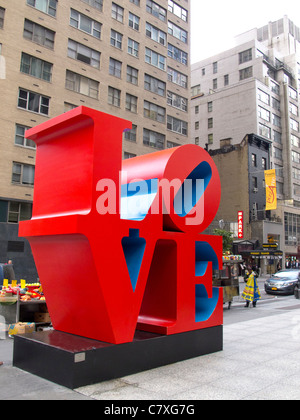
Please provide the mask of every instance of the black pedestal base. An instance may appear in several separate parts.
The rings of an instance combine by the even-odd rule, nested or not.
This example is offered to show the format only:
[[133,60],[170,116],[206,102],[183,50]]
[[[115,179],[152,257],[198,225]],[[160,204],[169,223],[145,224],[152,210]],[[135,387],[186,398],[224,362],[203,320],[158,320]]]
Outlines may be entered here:
[[223,350],[223,326],[209,328],[175,335],[165,336],[137,331],[133,342],[119,345],[110,344],[56,331],[45,331],[22,335],[18,335],[14,337],[13,365],[16,367],[56,383],[72,389],[82,386],[117,378],[199,356]]

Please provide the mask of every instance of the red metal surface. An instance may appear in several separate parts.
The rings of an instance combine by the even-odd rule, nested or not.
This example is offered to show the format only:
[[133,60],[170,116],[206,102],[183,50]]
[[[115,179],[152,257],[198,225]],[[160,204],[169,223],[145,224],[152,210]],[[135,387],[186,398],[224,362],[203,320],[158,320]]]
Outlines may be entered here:
[[[26,137],[36,142],[37,146],[33,215],[31,220],[20,223],[19,235],[28,239],[30,243],[54,328],[58,330],[89,338],[116,344],[132,341],[137,327],[146,331],[171,334],[221,325],[223,321],[223,304],[222,291],[212,289],[212,265],[217,269],[222,263],[222,238],[200,234],[212,221],[218,209],[221,192],[218,172],[209,154],[198,146],[188,145],[127,160],[122,163],[122,135],[124,130],[132,128],[130,122],[84,107],[80,107],[28,131]],[[120,214],[121,184],[129,184],[137,179],[156,180],[158,187],[147,212],[141,220],[129,220]],[[177,214],[174,208],[174,198],[180,190],[180,186],[192,172],[192,178],[207,175],[205,190],[189,214]],[[170,196],[163,182],[171,182],[177,180]],[[199,224],[193,214],[198,207]],[[205,268],[203,272],[196,269],[196,265],[203,267],[203,262]]]

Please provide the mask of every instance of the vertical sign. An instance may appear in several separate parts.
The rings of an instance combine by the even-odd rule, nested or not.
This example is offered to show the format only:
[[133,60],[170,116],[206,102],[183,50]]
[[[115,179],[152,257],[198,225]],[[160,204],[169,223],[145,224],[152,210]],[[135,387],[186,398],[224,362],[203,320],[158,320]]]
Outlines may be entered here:
[[266,195],[266,210],[276,210],[277,208],[277,201],[276,180],[276,169],[271,169],[273,170],[269,170],[265,171],[265,175]]
[[239,211],[238,214],[238,237],[239,239],[243,239],[244,234],[243,231],[243,211]]

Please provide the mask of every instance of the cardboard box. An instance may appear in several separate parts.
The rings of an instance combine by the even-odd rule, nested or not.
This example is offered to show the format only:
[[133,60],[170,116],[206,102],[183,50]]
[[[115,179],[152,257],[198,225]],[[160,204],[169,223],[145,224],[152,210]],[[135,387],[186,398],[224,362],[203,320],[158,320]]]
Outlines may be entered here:
[[18,334],[22,334],[31,333],[35,331],[35,323],[22,323],[21,322],[14,324],[10,324],[8,329],[8,333],[10,336]]
[[37,323],[41,323],[39,322],[46,323],[51,323],[51,319],[49,313],[47,312],[36,312],[34,315],[34,321]]

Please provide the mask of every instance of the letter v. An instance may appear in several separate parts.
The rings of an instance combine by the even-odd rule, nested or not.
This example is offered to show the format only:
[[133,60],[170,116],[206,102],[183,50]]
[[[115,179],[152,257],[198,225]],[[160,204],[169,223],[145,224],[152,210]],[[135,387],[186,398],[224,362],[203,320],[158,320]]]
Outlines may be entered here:
[[143,260],[146,244],[146,240],[139,237],[139,229],[129,229],[129,237],[124,237],[122,240],[122,245],[125,258],[133,290],[135,291],[141,266]]

